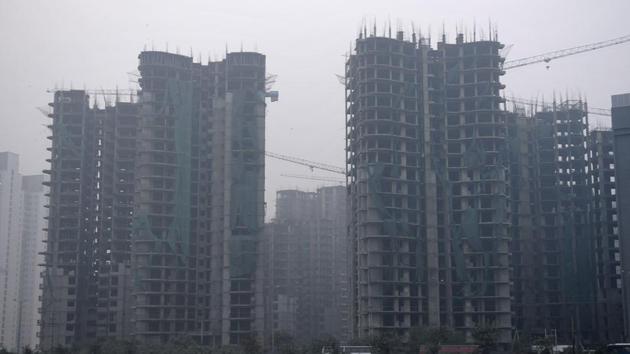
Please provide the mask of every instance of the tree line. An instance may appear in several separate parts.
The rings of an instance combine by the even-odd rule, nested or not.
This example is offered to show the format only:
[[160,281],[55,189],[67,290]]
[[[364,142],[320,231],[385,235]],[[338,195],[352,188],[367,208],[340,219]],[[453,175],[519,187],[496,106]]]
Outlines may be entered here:
[[[145,344],[131,340],[107,338],[98,340],[92,344],[81,347],[69,348],[59,346],[47,351],[34,350],[27,347],[22,349],[19,354],[181,354],[321,354],[323,349],[329,354],[341,354],[341,345],[332,335],[317,339],[305,344],[299,342],[290,334],[283,332],[274,333],[272,348],[264,348],[259,339],[254,337],[245,340],[239,345],[230,345],[219,348],[212,348],[198,344],[190,337],[183,336],[172,340],[165,344]],[[411,328],[409,337],[405,340],[393,332],[356,339],[348,344],[353,345],[370,346],[372,354],[418,354],[423,347],[426,354],[438,354],[443,345],[460,345],[466,343],[466,338],[460,333],[443,327],[439,328],[417,328]],[[553,341],[551,337],[532,339],[526,336],[514,340],[509,352],[517,354],[553,354]],[[491,354],[497,350],[497,331],[492,327],[483,326],[473,329],[472,336],[478,354]],[[0,348],[0,354],[15,354],[3,348]],[[594,353],[605,353],[605,348],[601,348]],[[576,349],[575,353],[584,352]]]

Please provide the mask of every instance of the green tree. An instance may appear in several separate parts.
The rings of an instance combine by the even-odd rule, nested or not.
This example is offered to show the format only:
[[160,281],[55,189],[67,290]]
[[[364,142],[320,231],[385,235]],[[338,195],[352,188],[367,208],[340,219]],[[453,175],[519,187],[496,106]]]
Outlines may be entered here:
[[137,346],[137,352],[125,353],[126,354],[169,354],[173,353],[180,354],[210,354],[211,352],[210,348],[206,346],[202,346],[198,344],[189,336],[183,336],[171,339],[168,343],[159,345],[151,344],[146,344]]
[[315,354],[321,354],[323,348],[328,349],[330,353],[335,354],[340,354],[340,348],[339,343],[335,337],[329,335],[321,338],[315,339],[310,345],[308,353]]
[[199,345],[192,337],[188,336],[183,336],[172,339],[166,346],[170,353],[183,354],[206,354],[210,353],[210,348]]
[[442,345],[447,343],[453,334],[451,330],[444,327],[438,328],[432,328],[428,330],[428,336],[427,340],[428,352],[430,354],[438,354],[440,351]]
[[231,345],[227,345],[219,348],[211,352],[213,354],[248,354],[245,352],[240,348],[236,346]]
[[554,341],[552,337],[548,336],[546,337],[542,337],[535,340],[534,343],[536,346],[542,349],[541,353],[546,354],[552,354],[553,352]]
[[112,338],[104,338],[106,339],[101,339],[90,345],[78,351],[79,353],[92,354],[134,354],[138,353],[137,343],[130,340],[124,340]]
[[282,331],[274,333],[274,346],[277,353],[282,354],[298,354],[299,352],[298,346],[296,345],[293,337],[288,333]]
[[348,344],[352,346],[366,346],[370,345],[370,337],[357,337],[359,338],[354,338],[350,340]]
[[253,354],[262,354],[263,350],[261,345],[257,337],[255,336],[252,336],[245,338],[242,342],[240,346],[242,350],[244,353]]
[[52,349],[51,353],[54,354],[71,354],[71,350],[60,345],[58,345]]
[[512,345],[512,352],[515,354],[527,354],[531,352],[531,349],[532,343],[529,337],[530,336],[523,336],[514,341]]
[[487,354],[496,348],[497,343],[497,339],[498,333],[496,328],[492,326],[487,325],[483,325],[477,327],[473,329],[472,336],[474,340],[476,345],[478,345],[478,352],[483,354]]
[[607,344],[605,343],[601,343],[595,346],[595,353],[593,354],[604,354],[608,353],[607,346]]
[[398,354],[406,352],[406,347],[401,338],[395,333],[390,332],[388,333],[384,333],[370,337],[368,341],[368,345],[370,345],[375,352],[375,354]]
[[453,331],[447,327],[429,328],[415,327],[411,329],[409,339],[407,346],[407,352],[410,354],[417,354],[422,346],[426,346],[428,353],[439,353],[442,345],[451,344],[461,344],[465,343],[465,338],[459,333]]

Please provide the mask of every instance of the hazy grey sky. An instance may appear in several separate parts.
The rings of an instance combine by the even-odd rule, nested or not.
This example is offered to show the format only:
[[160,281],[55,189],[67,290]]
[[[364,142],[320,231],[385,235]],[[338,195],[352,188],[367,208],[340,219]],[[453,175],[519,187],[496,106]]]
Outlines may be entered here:
[[[280,101],[269,105],[267,120],[267,150],[344,166],[344,93],[334,74],[343,74],[344,57],[364,20],[370,23],[376,20],[380,28],[390,19],[394,30],[399,22],[407,32],[413,23],[426,31],[431,26],[434,41],[444,24],[452,42],[457,24],[472,27],[473,21],[485,28],[490,19],[498,26],[500,40],[513,46],[508,58],[513,59],[630,34],[630,0],[595,0],[411,1],[362,0],[276,1],[252,0],[162,1],[0,0],[0,151],[9,150],[20,154],[22,170],[26,173],[39,173],[46,165],[47,130],[42,125],[49,122],[35,108],[47,104],[52,97],[46,90],[63,85],[67,88],[123,88],[135,87],[127,73],[136,69],[138,53],[145,47],[173,51],[189,54],[191,46],[195,57],[220,59],[227,47],[231,50],[258,50],[267,55],[268,71],[278,75],[274,89],[280,90]],[[548,70],[541,64],[508,71],[503,78],[508,96],[528,97],[551,97],[554,91],[586,96],[591,106],[609,108],[611,94],[630,92],[630,43],[552,62]],[[314,189],[320,182],[280,177],[282,173],[310,174],[307,168],[273,160],[267,160],[267,202],[273,204],[276,189],[298,187]]]

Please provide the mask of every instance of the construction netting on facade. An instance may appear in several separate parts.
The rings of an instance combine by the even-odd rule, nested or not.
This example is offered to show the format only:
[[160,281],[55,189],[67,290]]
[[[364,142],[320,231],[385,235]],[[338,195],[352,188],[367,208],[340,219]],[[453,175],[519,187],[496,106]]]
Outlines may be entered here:
[[191,217],[191,143],[193,131],[192,127],[193,119],[193,92],[191,82],[169,79],[167,83],[165,96],[161,107],[157,107],[157,114],[174,116],[174,142],[176,167],[175,172],[175,182],[173,218],[165,233],[157,233],[153,231],[150,219],[146,213],[136,212],[133,222],[133,233],[135,238],[142,240],[158,240],[166,242],[171,252],[177,254],[180,264],[183,265],[187,263],[184,257],[188,256],[190,251]]
[[261,144],[259,133],[262,123],[257,115],[256,105],[260,104],[258,96],[252,91],[245,90],[233,93],[232,122],[232,129],[231,184],[230,225],[232,232],[229,242],[230,252],[230,276],[235,277],[243,277],[253,275],[256,269],[256,242],[261,227],[260,223],[261,217],[259,209],[261,201],[259,194],[261,170],[264,166],[261,162],[260,148]]

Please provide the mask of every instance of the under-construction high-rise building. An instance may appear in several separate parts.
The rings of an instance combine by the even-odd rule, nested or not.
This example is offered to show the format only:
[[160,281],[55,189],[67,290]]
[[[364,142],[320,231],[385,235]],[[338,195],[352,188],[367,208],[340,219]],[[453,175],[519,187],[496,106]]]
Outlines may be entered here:
[[589,150],[588,154],[590,164],[592,200],[590,210],[590,218],[594,251],[595,292],[596,304],[595,312],[597,317],[595,325],[597,330],[597,338],[599,342],[604,343],[622,342],[624,338],[624,328],[621,253],[620,236],[618,224],[617,195],[613,133],[611,129],[598,129],[590,132]]
[[619,235],[621,253],[622,269],[622,290],[624,313],[623,312],[625,338],[630,337],[630,270],[630,246],[629,242],[630,228],[630,162],[620,156],[630,150],[630,93],[626,93],[611,96],[611,102],[612,124],[614,152],[618,158],[615,165],[615,172],[616,181],[615,185],[616,205],[618,212],[617,231]]
[[134,259],[135,334],[150,341],[163,341],[178,333],[187,332],[199,337],[200,343],[237,344],[242,338],[256,335],[256,322],[262,319],[261,288],[256,282],[257,240],[263,224],[265,82],[265,57],[257,53],[228,53],[224,61],[201,65],[184,56],[159,52],[145,52],[140,55],[141,89],[141,118],[136,179]]
[[535,215],[539,196],[536,192],[538,184],[537,163],[535,156],[536,149],[533,141],[535,134],[535,119],[525,114],[525,110],[507,114],[508,124],[510,175],[511,221],[511,267],[513,324],[517,330],[534,328],[539,318],[536,314],[537,303],[540,299],[533,290],[539,288],[539,281],[536,277],[542,272],[541,264],[536,262],[538,255],[542,253],[542,246],[537,231]]
[[537,210],[543,246],[542,254],[537,257],[542,262],[543,280],[537,283],[541,286],[542,296],[539,302],[541,312],[537,312],[539,327],[556,329],[560,338],[568,339],[572,334],[573,328],[579,332],[583,326],[590,326],[592,322],[592,287],[593,277],[589,233],[587,227],[587,206],[589,202],[586,151],[586,143],[588,127],[585,110],[580,106],[573,109],[555,109],[535,114],[536,128],[537,162],[539,173],[539,204]]
[[265,267],[265,292],[267,311],[267,341],[273,343],[272,336],[283,333],[293,336],[299,343],[307,345],[315,340],[333,337],[342,342],[350,341],[350,330],[349,257],[349,249],[346,234],[345,187],[337,187],[321,187],[315,192],[307,192],[296,190],[283,190],[277,192],[276,215],[272,222],[267,223],[262,253]]
[[[84,344],[104,334],[115,337],[129,333],[122,323],[131,324],[127,280],[129,272],[133,188],[129,190],[129,182],[133,187],[133,177],[135,152],[136,114],[132,112],[130,117],[117,113],[125,104],[103,109],[91,108],[85,91],[56,91],[52,104],[51,147],[50,169],[43,171],[49,174],[50,197],[47,248],[45,254],[44,286],[42,306],[41,348]],[[126,134],[130,134],[126,148],[118,144]],[[124,178],[120,173],[132,174]]]
[[[467,42],[460,33],[455,44],[438,43],[436,77],[440,78],[443,85],[441,93],[443,101],[431,118],[437,132],[442,134],[429,141],[446,149],[446,161],[440,161],[435,173],[440,179],[437,190],[439,196],[441,188],[446,207],[445,218],[446,222],[445,235],[451,243],[438,241],[439,248],[446,258],[451,248],[450,263],[443,262],[442,278],[448,279],[449,270],[454,266],[451,294],[452,298],[453,328],[461,328],[470,341],[475,328],[494,327],[497,331],[497,342],[505,344],[511,341],[511,319],[509,245],[510,217],[508,148],[506,115],[501,105],[504,101],[500,95],[503,58],[498,54],[504,46],[495,39]],[[442,317],[448,320],[449,308],[447,304]],[[439,132],[445,123],[446,128]]]
[[509,113],[510,162],[512,217],[511,266],[512,270],[514,323],[521,336],[538,337],[553,335],[558,343],[579,343],[583,345],[621,341],[623,337],[620,256],[612,133],[606,130],[589,131],[587,106],[585,102],[568,100],[534,108],[529,115],[523,112]]
[[529,335],[542,336],[551,332],[561,342],[568,342],[574,337],[591,343],[594,336],[594,279],[593,244],[589,211],[592,200],[587,154],[589,149],[588,118],[585,103],[566,101],[542,109],[528,116],[510,115],[512,198],[513,202],[512,243],[512,255],[514,303],[516,328]]
[[144,343],[163,343],[177,336],[188,335],[204,345],[238,344],[243,338],[257,335],[262,329],[262,285],[258,282],[257,245],[263,223],[265,82],[265,56],[251,52],[228,53],[224,60],[203,65],[184,55],[150,51],[139,54],[140,92],[131,102],[122,102],[116,95],[116,103],[101,109],[90,106],[90,98],[85,91],[57,91],[54,96],[52,119],[51,175],[50,218],[44,277],[44,300],[42,322],[42,347],[49,348],[59,345],[81,345],[103,337],[133,337]]
[[364,31],[356,42],[355,51],[346,63],[347,156],[350,204],[350,232],[354,247],[354,272],[353,276],[355,337],[390,332],[406,336],[412,327],[450,327],[463,331],[470,341],[476,327],[493,326],[498,330],[498,342],[505,344],[511,340],[511,316],[508,242],[509,230],[509,210],[505,112],[499,107],[503,100],[499,95],[502,58],[498,53],[502,46],[496,39],[465,41],[461,34],[452,45],[443,39],[434,49],[425,38],[405,39],[401,31],[394,38],[369,35]]
[[498,343],[505,348],[516,338],[554,336],[558,342],[588,345],[622,340],[620,252],[615,170],[611,133],[602,131],[589,132],[588,111],[585,101],[568,100],[507,112],[500,97],[502,68],[501,45],[496,39],[466,41],[461,33],[452,44],[443,38],[434,48],[426,38],[405,39],[403,33],[381,37],[362,31],[346,64],[346,139],[349,204],[349,231],[353,249],[353,295],[354,335],[358,337],[391,333],[406,337],[412,327],[448,327],[462,333],[472,342],[476,329],[494,328]]

